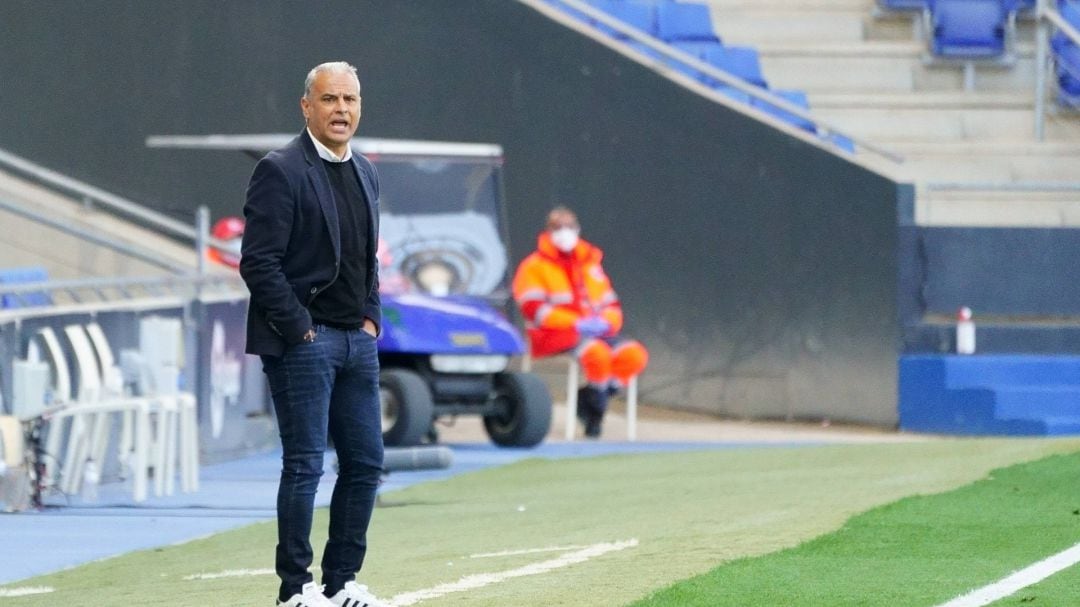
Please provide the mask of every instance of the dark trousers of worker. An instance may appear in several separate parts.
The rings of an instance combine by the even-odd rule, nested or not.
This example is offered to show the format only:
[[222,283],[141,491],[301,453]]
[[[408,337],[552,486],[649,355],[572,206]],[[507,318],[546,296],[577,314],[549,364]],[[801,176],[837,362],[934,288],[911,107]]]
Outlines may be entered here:
[[379,369],[375,339],[362,330],[343,330],[316,325],[316,341],[288,347],[281,357],[263,356],[264,369],[269,381],[283,448],[283,463],[277,500],[278,542],[276,550],[276,570],[281,580],[279,599],[286,600],[314,578],[309,571],[313,556],[310,540],[315,495],[323,469],[323,460],[329,434],[337,452],[339,470],[330,505],[329,537],[322,557],[322,581],[330,597],[353,579],[365,560],[367,531],[382,470],[383,450],[378,384]]

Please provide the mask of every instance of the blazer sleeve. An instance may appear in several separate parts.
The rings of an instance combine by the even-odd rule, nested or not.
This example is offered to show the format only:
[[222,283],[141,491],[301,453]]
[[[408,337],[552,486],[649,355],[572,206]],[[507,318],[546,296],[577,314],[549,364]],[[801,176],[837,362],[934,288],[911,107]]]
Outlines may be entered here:
[[[368,267],[374,273],[372,287],[365,302],[364,311],[364,316],[371,319],[376,324],[377,334],[381,335],[382,331],[381,298],[379,288],[379,264],[377,260]],[[369,179],[374,198],[370,203],[373,208],[374,227],[373,232],[375,241],[371,250],[377,252],[380,226],[379,197],[379,180],[377,170],[371,162],[364,162],[363,166]]]
[[310,314],[298,299],[283,270],[283,259],[288,248],[297,203],[285,172],[269,158],[264,158],[256,165],[247,190],[244,209],[245,223],[239,270],[251,294],[253,304],[262,310],[271,329],[291,344],[299,343],[312,325]]

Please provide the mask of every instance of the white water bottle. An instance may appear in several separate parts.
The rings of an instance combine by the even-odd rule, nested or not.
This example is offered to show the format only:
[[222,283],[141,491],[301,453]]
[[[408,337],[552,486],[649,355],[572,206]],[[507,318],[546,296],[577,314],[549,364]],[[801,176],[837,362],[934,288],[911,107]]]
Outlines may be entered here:
[[965,355],[974,353],[976,348],[975,325],[972,319],[972,311],[968,306],[963,306],[958,310],[956,328],[956,353]]
[[83,501],[89,503],[98,501],[98,490],[101,479],[101,472],[96,462],[92,459],[88,459],[85,464],[83,473],[82,494]]

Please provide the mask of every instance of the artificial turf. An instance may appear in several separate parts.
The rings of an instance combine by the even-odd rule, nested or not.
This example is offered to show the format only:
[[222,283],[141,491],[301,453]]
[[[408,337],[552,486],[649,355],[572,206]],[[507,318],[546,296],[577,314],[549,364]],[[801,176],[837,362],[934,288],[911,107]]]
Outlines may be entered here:
[[[988,478],[943,494],[909,497],[856,516],[838,530],[790,549],[760,557],[743,559],[720,566],[703,575],[678,583],[634,604],[634,607],[757,605],[812,606],[922,606],[931,607],[991,583],[1080,542],[1080,453],[1055,456],[994,471]],[[1075,587],[1080,573],[1070,569],[1002,600],[999,604],[1077,605]]]
[[[725,566],[712,572],[720,586],[698,577],[659,594],[660,598],[692,587],[697,602],[641,603],[652,605],[837,605],[835,597],[875,595],[874,581],[861,585],[855,580],[872,565],[835,577],[845,583],[817,594],[745,594],[727,603],[731,585],[793,588],[819,557],[779,563],[775,571],[793,578],[774,583],[769,568],[751,576],[754,560],[736,560],[777,552],[843,528],[839,534],[822,538],[821,571],[838,571],[859,560],[857,554],[909,561],[912,567],[925,560],[900,551],[870,550],[858,545],[829,553],[827,545],[862,528],[857,521],[844,525],[852,516],[915,494],[939,493],[976,481],[998,467],[1080,449],[1078,440],[936,440],[899,444],[733,449],[560,460],[533,459],[386,494],[372,522],[368,561],[360,578],[382,597],[392,597],[481,574],[522,571],[593,544],[637,540],[633,546],[585,560],[422,601],[423,606],[624,606],[659,589],[733,561],[730,579]],[[189,575],[238,569],[271,570],[275,535],[273,523],[260,523],[190,543],[131,554],[7,585],[11,587],[46,586],[56,589],[48,594],[0,599],[0,605],[91,605],[103,607],[138,605],[198,605],[203,606],[272,605],[277,583],[273,574],[191,580]],[[938,591],[942,597],[993,574],[993,568],[972,566],[966,578]],[[928,529],[951,526],[950,519],[928,513],[914,519]],[[315,525],[316,563],[326,525],[326,511],[319,511]],[[474,558],[476,554],[545,548],[549,551]],[[1013,558],[1018,564],[1045,547],[1037,543]],[[776,597],[807,596],[809,602],[774,602]],[[1008,537],[1024,538],[1034,534],[1024,527]],[[947,573],[943,567],[912,570]],[[904,502],[884,509],[907,508]]]

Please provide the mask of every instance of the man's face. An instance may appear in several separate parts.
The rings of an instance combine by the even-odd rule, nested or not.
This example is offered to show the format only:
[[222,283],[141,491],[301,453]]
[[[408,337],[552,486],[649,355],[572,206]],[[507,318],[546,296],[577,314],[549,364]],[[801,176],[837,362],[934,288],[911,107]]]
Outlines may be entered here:
[[358,82],[351,73],[342,73],[320,72],[316,76],[307,95],[301,98],[301,107],[309,129],[314,137],[329,149],[340,155],[344,154],[350,140],[356,131],[361,114],[361,101]]

